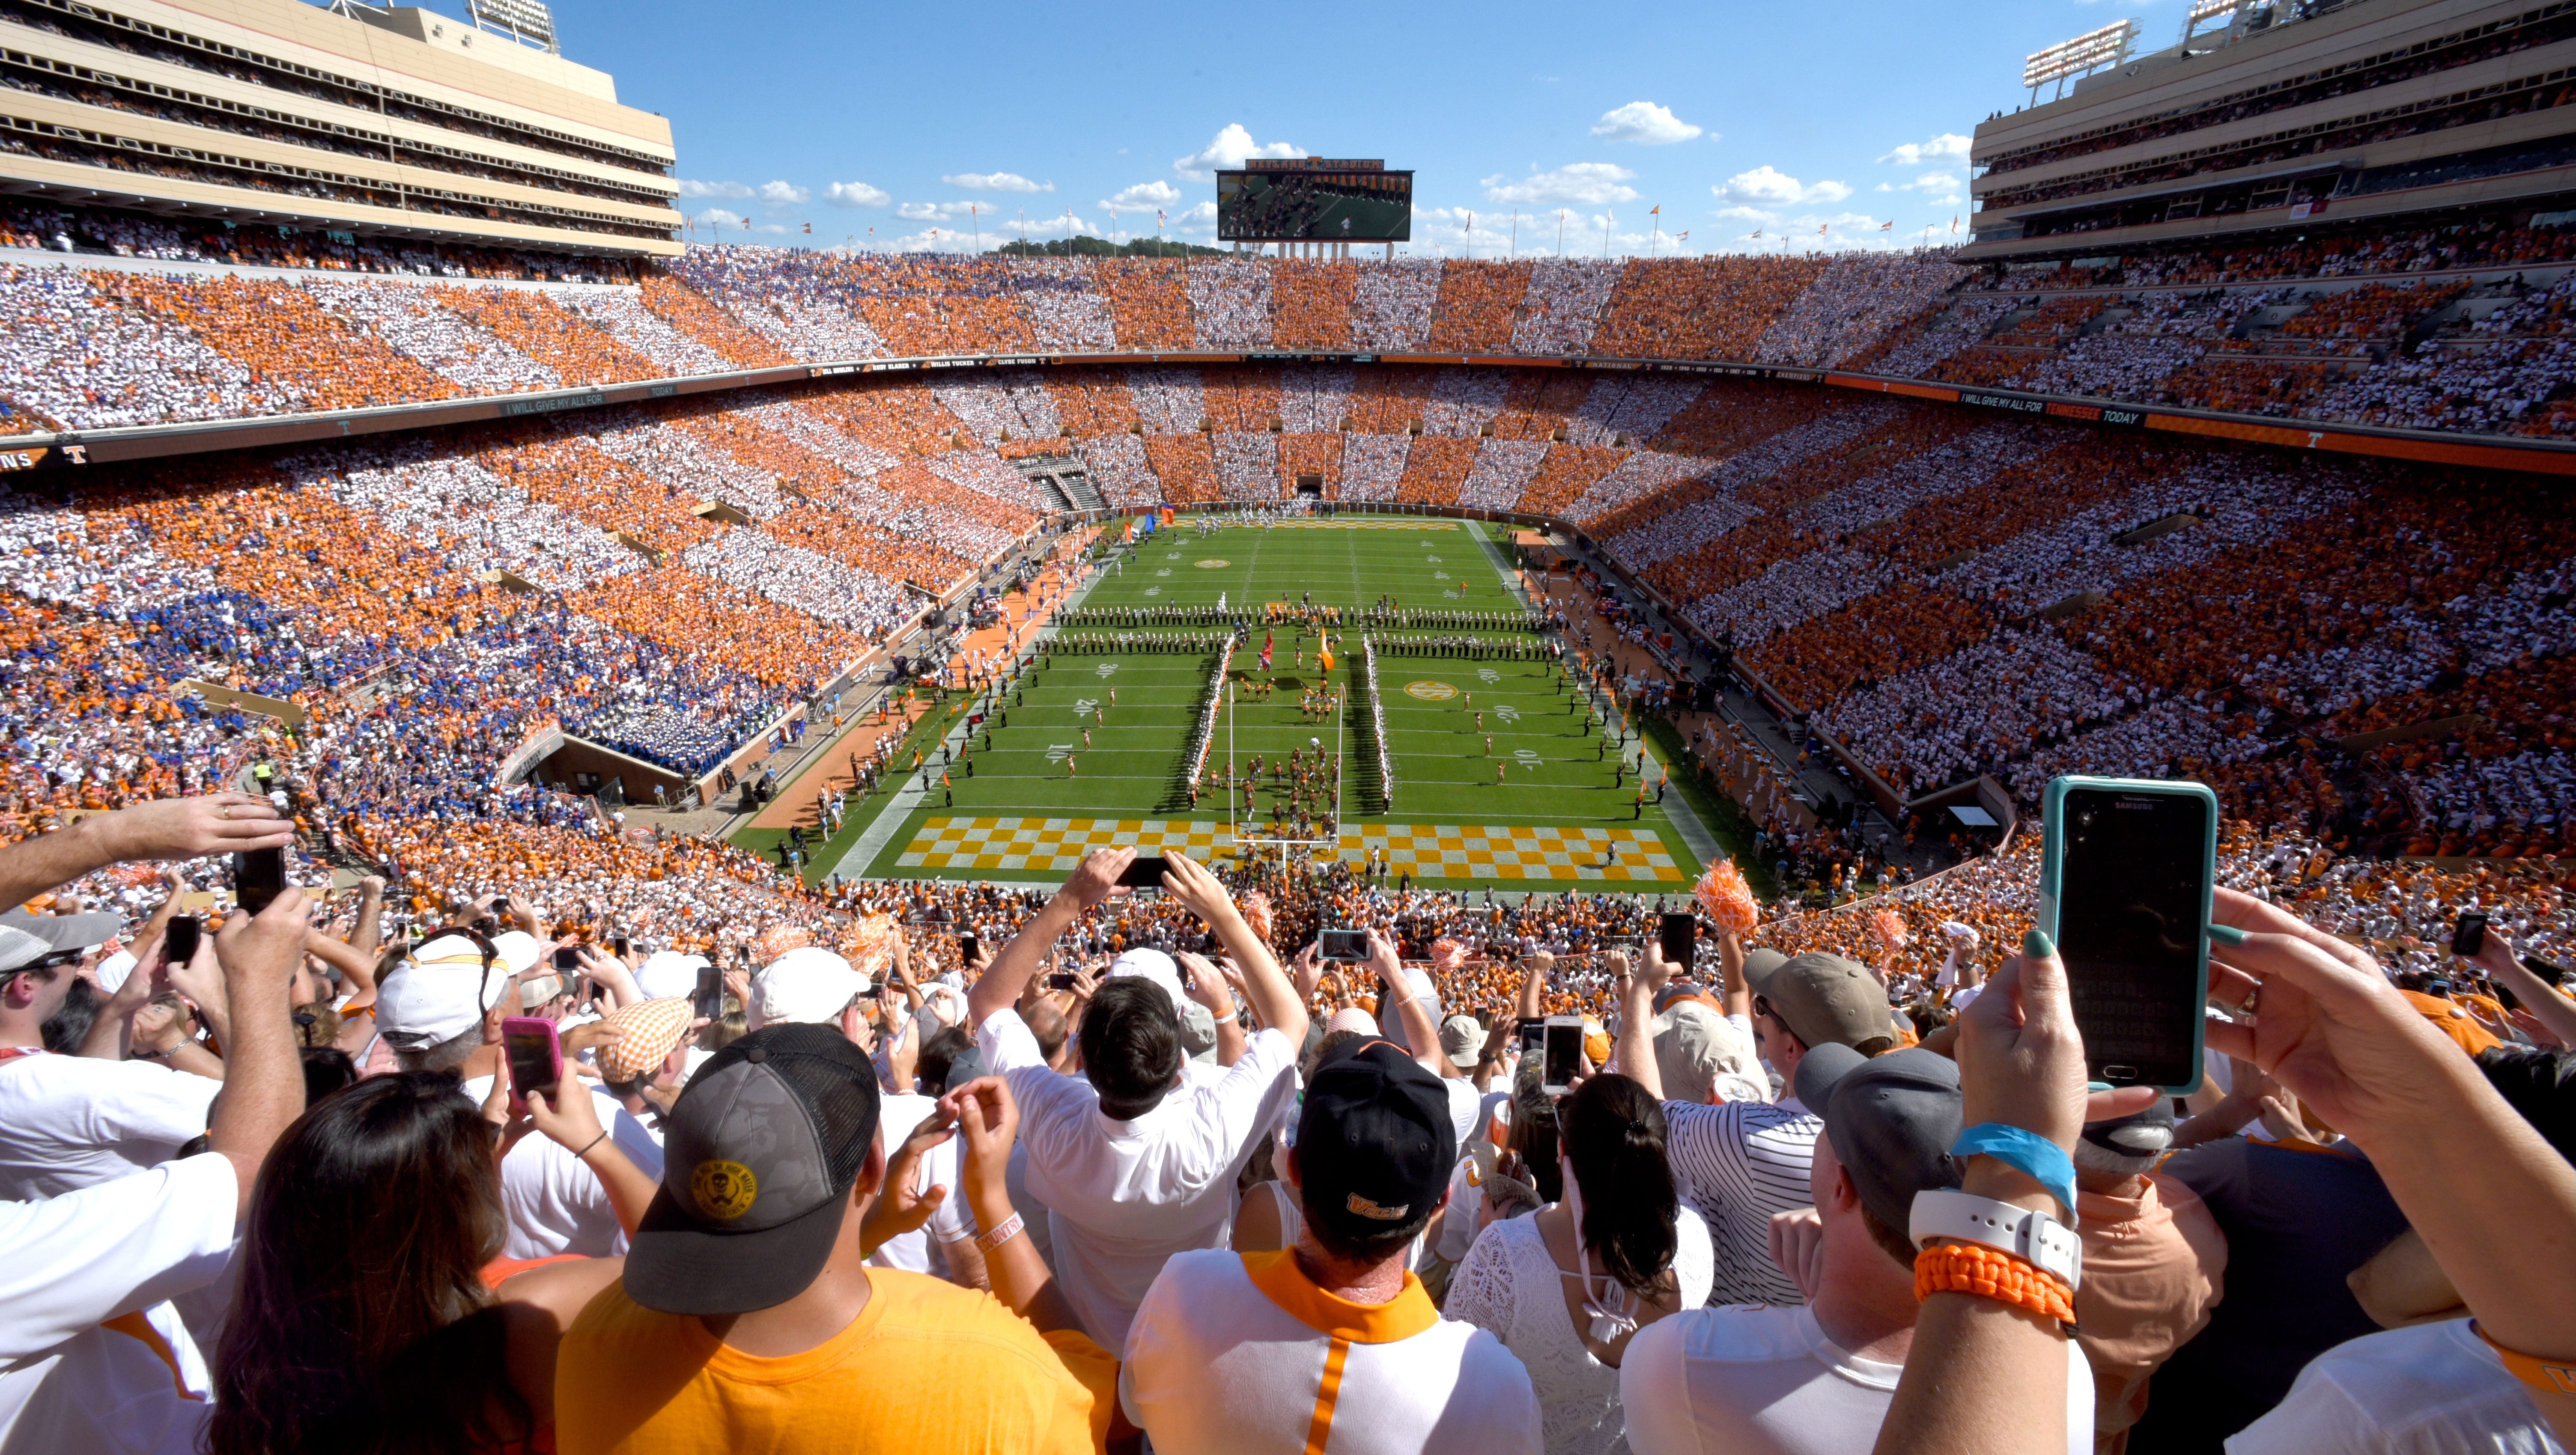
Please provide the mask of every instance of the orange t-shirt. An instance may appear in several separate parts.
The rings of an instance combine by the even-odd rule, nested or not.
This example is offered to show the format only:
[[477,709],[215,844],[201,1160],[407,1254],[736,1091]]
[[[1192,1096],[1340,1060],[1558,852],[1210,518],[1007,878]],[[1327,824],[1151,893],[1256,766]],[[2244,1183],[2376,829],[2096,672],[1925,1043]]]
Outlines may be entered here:
[[2421,1014],[2471,1056],[2502,1043],[2472,1017],[2465,1008],[2451,1001],[2425,993],[2402,989],[2398,992]]
[[738,1451],[912,1450],[999,1455],[1076,1455],[1103,1449],[1115,1397],[1117,1362],[1083,1334],[1044,1335],[991,1296],[907,1272],[871,1268],[869,1303],[845,1329],[811,1350],[771,1359],[726,1347],[696,1318],[645,1310],[614,1283],[592,1300],[565,1335],[558,1353],[555,1436],[562,1455],[732,1455]]

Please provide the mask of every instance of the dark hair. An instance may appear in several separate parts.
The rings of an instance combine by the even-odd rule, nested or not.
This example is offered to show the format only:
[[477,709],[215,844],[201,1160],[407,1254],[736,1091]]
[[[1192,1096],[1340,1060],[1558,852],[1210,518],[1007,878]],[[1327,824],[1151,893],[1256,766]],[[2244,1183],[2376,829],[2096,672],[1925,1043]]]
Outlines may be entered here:
[[2509,1045],[2486,1048],[2476,1058],[2482,1072],[2515,1112],[2525,1118],[2560,1156],[2576,1162],[2576,1052],[2559,1052],[2533,1047]]
[[328,1096],[353,1085],[359,1078],[355,1064],[349,1055],[335,1046],[317,1046],[304,1048],[301,1053],[306,1105],[310,1108]]
[[1508,1150],[1518,1155],[1535,1190],[1549,1203],[1562,1200],[1562,1178],[1557,1156],[1559,1125],[1556,1101],[1544,1092],[1541,1059],[1526,1056],[1519,1066],[1512,1092],[1512,1120],[1508,1134]]
[[76,974],[74,966],[66,964],[56,968],[54,973],[73,977],[61,1006],[40,1026],[40,1038],[46,1051],[57,1055],[76,1055],[87,1038],[106,999],[92,981]]
[[1140,976],[1117,976],[1098,986],[1083,1016],[1078,1034],[1084,1073],[1098,1093],[1104,1114],[1121,1120],[1144,1114],[1158,1104],[1180,1071],[1183,1059],[1179,1022],[1169,995],[1161,986]]
[[1659,1102],[1628,1076],[1604,1073],[1587,1079],[1557,1105],[1558,1135],[1582,1192],[1581,1240],[1600,1254],[1606,1271],[1640,1296],[1654,1294],[1677,1249],[1678,1198],[1669,1162],[1666,1120]]
[[479,1273],[502,1249],[506,1228],[490,1129],[452,1075],[399,1072],[369,1079],[310,1106],[282,1137],[257,1177],[244,1229],[240,1287],[213,1362],[216,1399],[205,1442],[210,1455],[300,1455],[300,1451],[406,1455],[493,1447],[533,1435],[533,1416],[506,1376],[502,1327]]
[[952,1026],[943,1028],[923,1042],[917,1060],[918,1077],[921,1085],[938,1089],[927,1094],[943,1095],[951,1066],[960,1055],[974,1050],[975,1042],[962,1028]]

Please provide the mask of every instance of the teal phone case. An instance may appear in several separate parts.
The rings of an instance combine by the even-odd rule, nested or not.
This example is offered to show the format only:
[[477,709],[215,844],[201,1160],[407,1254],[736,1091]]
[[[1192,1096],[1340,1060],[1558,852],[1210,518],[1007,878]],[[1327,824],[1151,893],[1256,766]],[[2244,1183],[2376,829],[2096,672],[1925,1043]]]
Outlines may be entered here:
[[[2203,853],[2201,927],[2195,961],[2195,1003],[2206,1004],[2209,980],[2210,939],[2207,933],[2214,891],[2218,806],[2214,793],[2205,785],[2191,781],[2111,779],[2063,775],[2050,780],[2043,795],[2043,850],[2037,916],[2038,927],[2054,943],[2059,939],[2058,916],[2064,799],[2070,791],[2087,790],[2164,794],[2199,798],[2206,807],[2207,836]],[[2187,1084],[2161,1087],[2168,1095],[2187,1095],[2200,1089],[2205,1061],[2205,1017],[2195,1017],[2192,1034],[2194,1075]],[[2092,1082],[2092,1089],[2107,1089],[2107,1083]]]

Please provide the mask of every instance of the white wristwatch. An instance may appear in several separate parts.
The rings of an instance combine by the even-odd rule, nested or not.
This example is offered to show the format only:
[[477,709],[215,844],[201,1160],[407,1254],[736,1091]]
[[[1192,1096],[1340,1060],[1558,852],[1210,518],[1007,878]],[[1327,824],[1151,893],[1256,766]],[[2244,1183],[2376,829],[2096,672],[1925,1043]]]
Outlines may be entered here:
[[2070,1290],[2080,1287],[2082,1252],[2079,1234],[2047,1213],[1958,1191],[1930,1190],[1916,1193],[1909,1217],[1909,1238],[1919,1247],[1934,1238],[1947,1238],[1993,1248],[2013,1255],[2064,1281]]

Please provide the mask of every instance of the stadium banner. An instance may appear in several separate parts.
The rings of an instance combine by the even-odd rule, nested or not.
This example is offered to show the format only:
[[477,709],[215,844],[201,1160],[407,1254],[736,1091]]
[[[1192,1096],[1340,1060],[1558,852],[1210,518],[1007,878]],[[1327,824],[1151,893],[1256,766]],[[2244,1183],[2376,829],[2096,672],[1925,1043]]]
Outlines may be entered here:
[[2576,453],[2552,449],[2368,434],[2337,429],[2306,428],[2154,412],[2149,416],[2148,428],[2299,449],[2315,449],[2427,462],[2576,476]]

